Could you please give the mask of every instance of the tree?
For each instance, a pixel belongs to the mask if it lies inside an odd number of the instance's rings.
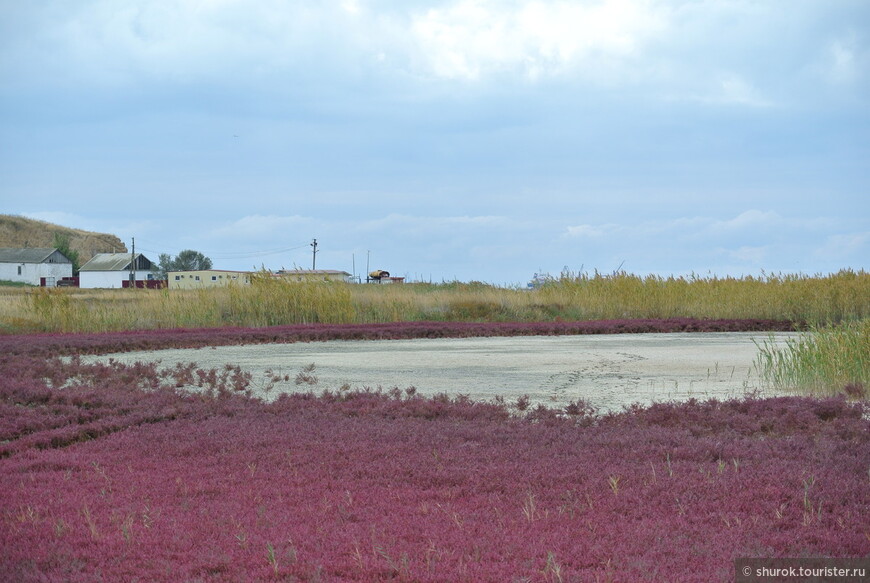
[[[212,261],[200,252],[188,249],[182,251],[174,258],[168,254],[160,254],[158,271],[160,279],[166,279],[168,272],[173,271],[187,271],[208,270],[212,268]]]
[[[78,275],[80,265],[80,256],[78,251],[75,251],[70,248],[70,236],[55,231],[54,236],[53,244],[56,249],[72,261],[73,269],[73,275]]]

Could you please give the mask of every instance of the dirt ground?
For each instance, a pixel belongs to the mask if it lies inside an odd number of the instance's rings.
[[[115,354],[88,358],[92,360],[113,358],[122,362],[159,361],[164,368],[191,361],[206,369],[238,365],[253,375],[252,390],[255,395],[269,400],[284,392],[335,390],[347,385],[352,388],[416,388],[419,394],[464,394],[474,399],[486,401],[501,396],[510,403],[527,394],[533,403],[561,406],[581,398],[602,410],[619,410],[625,404],[675,400],[740,397],[748,393],[775,394],[764,387],[754,365],[759,343],[772,338],[779,344],[795,334],[744,333],[688,333],[438,339],[322,342],[237,346]],[[276,377],[282,377],[277,383],[269,382]]]

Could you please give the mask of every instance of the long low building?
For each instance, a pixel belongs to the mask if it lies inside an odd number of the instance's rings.
[[[251,272],[243,271],[215,270],[198,270],[194,271],[171,271],[167,273],[169,289],[192,289],[230,285],[230,284],[247,285],[251,282]]]
[[[196,270],[194,271],[170,271],[167,275],[169,289],[193,289],[222,286],[232,284],[249,285],[254,278],[261,276],[262,272],[235,271],[225,270]],[[352,281],[352,276],[347,272],[339,270],[283,270],[273,273],[266,272],[265,276],[292,282],[303,282],[324,281],[347,282]]]

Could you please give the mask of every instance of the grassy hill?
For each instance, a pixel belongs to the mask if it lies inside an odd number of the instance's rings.
[[[86,262],[97,253],[106,252],[127,252],[128,250],[120,238],[112,234],[98,233],[67,227],[14,215],[0,214],[0,248],[46,248],[55,247],[55,234],[68,237],[70,249],[78,252],[81,263]]]

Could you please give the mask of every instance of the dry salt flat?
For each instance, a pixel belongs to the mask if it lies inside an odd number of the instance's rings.
[[[336,341],[162,350],[104,355],[85,359],[89,361],[114,359],[123,363],[159,361],[161,369],[192,362],[205,369],[237,365],[252,375],[251,391],[255,396],[270,400],[285,392],[372,388],[415,387],[419,395],[462,394],[485,402],[500,397],[511,403],[526,394],[533,405],[539,403],[560,407],[582,398],[601,411],[619,410],[626,405],[678,400],[715,398],[726,399],[752,394],[768,396],[778,394],[763,385],[755,365],[759,343],[772,341],[783,345],[794,333],[723,333],[689,333],[460,338],[362,341]]]

